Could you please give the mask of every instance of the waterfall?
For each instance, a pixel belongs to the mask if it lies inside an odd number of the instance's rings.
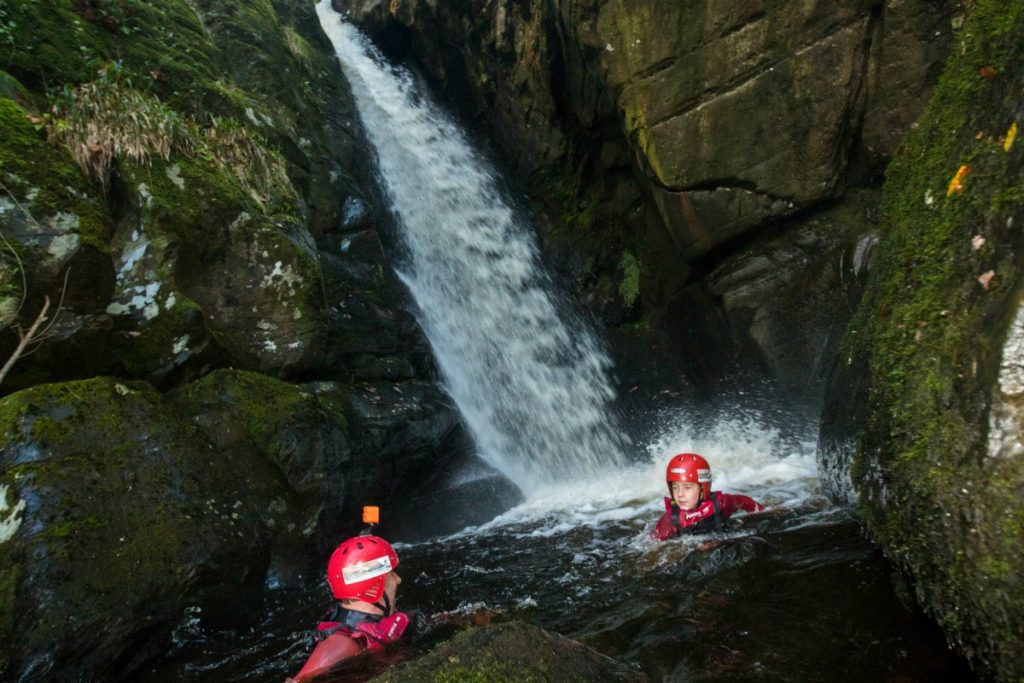
[[[409,72],[388,64],[370,41],[321,0],[316,9],[351,85],[361,120],[377,155],[380,181],[388,198],[406,251],[396,269],[418,305],[417,315],[435,353],[447,390],[463,415],[483,458],[529,494],[547,485],[604,474],[623,463],[625,441],[609,406],[615,395],[609,377],[610,361],[579,319],[560,309],[553,283],[543,269],[532,229],[502,196],[495,171],[472,146],[454,121],[420,89]]]

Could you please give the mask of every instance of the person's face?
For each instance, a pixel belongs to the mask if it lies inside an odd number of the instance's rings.
[[[695,508],[699,502],[701,486],[697,483],[693,482],[672,481],[671,484],[671,491],[672,497],[680,509],[685,510],[691,510]]]
[[[395,612],[397,588],[401,582],[400,576],[394,571],[393,571],[386,575],[385,582],[384,591],[390,602],[392,612]]]

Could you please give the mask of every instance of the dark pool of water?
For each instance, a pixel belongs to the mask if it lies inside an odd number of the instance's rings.
[[[861,535],[856,524],[838,513],[817,517],[794,513],[746,517],[739,531],[724,537],[656,544],[646,538],[647,521],[640,519],[574,527],[543,518],[452,539],[400,546],[401,606],[426,615],[419,635],[382,657],[361,659],[331,680],[348,683],[365,680],[397,660],[412,657],[471,624],[516,618],[566,635],[630,664],[659,681],[892,681],[975,680],[963,660],[950,651],[939,628],[916,610],[904,607],[895,595],[887,562]],[[233,633],[203,633],[198,626],[181,629],[178,647],[149,672],[149,681],[281,681],[304,662],[303,634],[327,604],[326,588],[318,581],[306,591],[273,591],[265,621],[256,628]]]

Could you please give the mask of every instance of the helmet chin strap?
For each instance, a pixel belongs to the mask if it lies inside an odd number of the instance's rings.
[[[382,610],[385,616],[390,615],[392,606],[390,599],[385,591],[382,596],[381,601],[377,602],[374,606]]]

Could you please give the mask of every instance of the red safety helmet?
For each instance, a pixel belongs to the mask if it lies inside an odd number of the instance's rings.
[[[389,543],[380,537],[370,535],[353,537],[341,543],[332,554],[327,564],[327,581],[336,599],[356,599],[376,603],[384,593],[386,575],[398,567],[399,561],[397,554]]]
[[[710,500],[712,478],[710,466],[706,459],[696,453],[682,453],[676,455],[669,461],[666,471],[666,478],[671,496],[671,482],[675,481],[700,483],[701,487],[701,500]]]

